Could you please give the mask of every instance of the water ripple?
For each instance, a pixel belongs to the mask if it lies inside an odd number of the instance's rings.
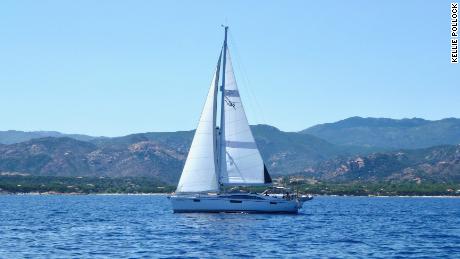
[[[90,196],[0,196],[0,258],[105,258],[109,257],[124,258],[169,258],[173,257],[190,258],[212,258],[229,257],[270,258],[289,257],[294,258],[317,257],[340,258],[455,258],[460,252],[460,199],[432,198],[375,198],[353,197],[318,197],[305,205],[304,209],[297,215],[217,214],[173,214],[165,196]]]

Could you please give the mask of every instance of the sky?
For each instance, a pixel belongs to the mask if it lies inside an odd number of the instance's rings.
[[[116,0],[46,1],[2,0],[0,4],[0,130],[51,130],[100,136],[118,136],[141,132],[190,130],[196,127],[223,41],[222,23],[230,26],[229,46],[241,96],[251,124],[269,124],[286,131],[298,131],[317,124],[338,121],[351,116],[401,118],[417,117],[434,120],[450,117],[460,117],[460,64],[450,64],[450,1],[184,1]]]

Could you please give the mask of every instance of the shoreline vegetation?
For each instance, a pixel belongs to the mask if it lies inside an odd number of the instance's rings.
[[[85,177],[81,176],[75,177],[47,176],[13,175],[0,175],[0,194],[34,193],[47,194],[99,194],[104,193],[109,194],[126,193],[124,194],[145,193],[166,193],[174,191],[175,187],[166,184],[154,178],[142,177],[126,177],[120,178],[98,177]]]
[[[56,194],[82,195],[89,194],[102,194],[106,195],[127,194],[136,194],[140,195],[145,194],[166,194],[174,191],[175,187],[170,184],[166,184],[154,178],[140,177],[111,178],[105,177],[69,177],[47,176],[0,175],[0,194],[35,194],[39,195]],[[316,181],[308,183],[289,183],[287,180],[284,185],[289,187],[294,191],[304,194],[335,196],[418,196],[437,197],[441,196],[452,197],[460,197],[460,183],[446,183],[424,182],[420,183],[408,181],[394,182],[320,182]],[[266,187],[247,188],[248,191],[262,192]]]

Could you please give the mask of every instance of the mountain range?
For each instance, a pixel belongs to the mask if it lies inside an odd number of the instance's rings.
[[[32,139],[48,137],[69,137],[77,140],[88,141],[98,138],[104,138],[102,137],[96,137],[80,134],[66,134],[55,131],[38,131],[28,132],[13,130],[6,131],[0,131],[0,144],[12,144],[27,141]]]
[[[317,125],[301,131],[301,133],[310,134],[338,145],[350,145],[372,147],[387,148],[391,149],[406,148],[410,149],[431,147],[431,146],[447,144],[456,144],[460,143],[460,119],[450,118],[432,121],[418,118],[397,120],[385,118],[370,118],[352,117],[347,119],[336,122]]]
[[[272,176],[283,175],[292,175],[332,181],[378,180],[453,181],[460,182],[460,119],[452,118],[434,121],[415,118],[398,120],[393,119],[352,117],[338,122],[317,125],[298,132],[284,132],[274,127],[266,125],[251,126],[258,146]],[[75,134],[70,135],[51,131],[30,132],[12,131],[0,131],[0,174],[22,173],[36,175],[69,176],[104,176],[108,177],[143,176],[158,178],[165,182],[173,184],[178,180],[192,139],[194,131],[140,133],[119,137],[97,137]]]

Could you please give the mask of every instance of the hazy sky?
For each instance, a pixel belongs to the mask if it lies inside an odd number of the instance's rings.
[[[230,25],[230,48],[242,97],[251,124],[266,123],[287,131],[298,131],[318,123],[332,122],[352,116],[403,118],[420,117],[430,119],[460,116],[460,65],[449,64],[450,44],[450,1],[168,1],[33,1],[4,1],[0,1],[0,130],[55,130],[69,133],[114,136],[140,132],[188,130],[196,126],[223,40],[222,22]]]

